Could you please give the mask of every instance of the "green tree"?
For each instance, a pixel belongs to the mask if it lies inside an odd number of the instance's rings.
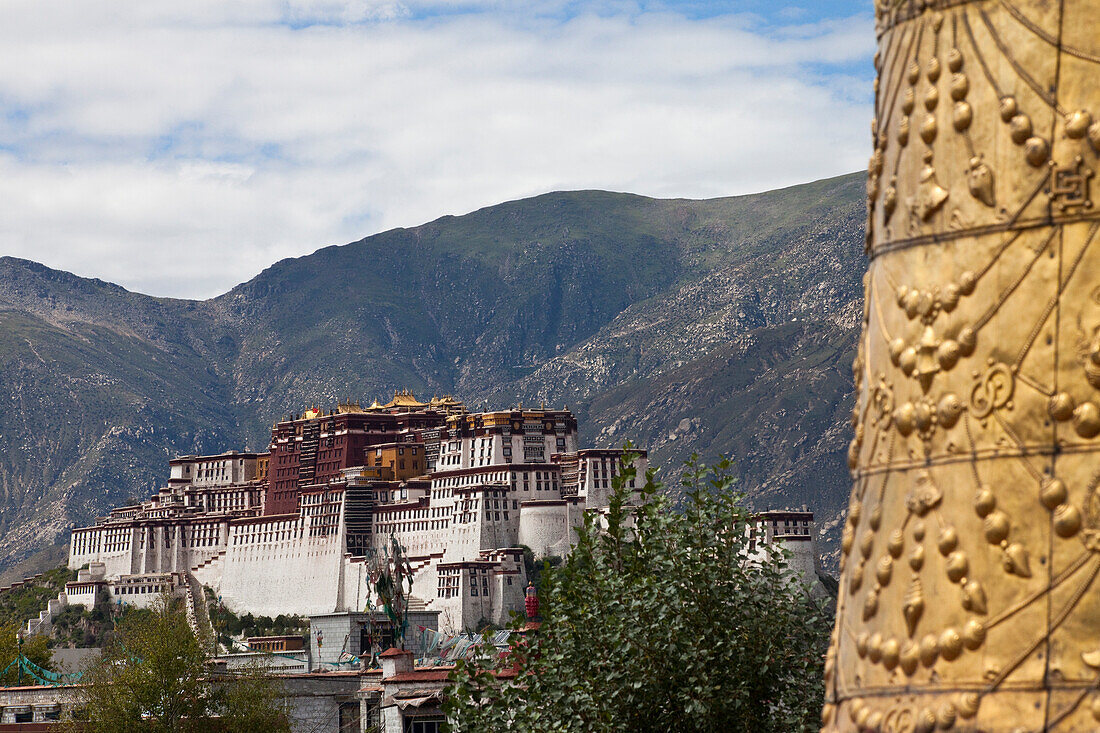
[[[180,601],[165,594],[155,603],[150,613],[125,615],[118,623],[116,635],[104,650],[98,662],[86,671],[77,716],[88,733],[200,733],[204,731],[223,733],[242,733],[261,730],[272,733],[289,732],[289,724],[280,704],[281,690],[277,682],[258,667],[233,676],[212,676],[205,651],[189,627]]]
[[[536,561],[533,550],[529,547],[525,545],[519,545],[523,552],[523,560],[526,574],[529,582],[533,584],[535,588],[541,588],[541,576],[543,568],[549,565],[549,567],[558,567],[561,563],[563,558],[556,556],[551,556],[544,558],[541,562]]]
[[[0,672],[0,686],[8,686],[38,684],[27,672],[21,672],[18,664],[12,664],[20,653],[32,663],[45,670],[54,671],[51,652],[48,645],[48,637],[40,634],[24,637],[20,643],[21,624],[9,623],[0,627]]]
[[[216,707],[221,713],[220,727],[215,729],[220,733],[280,733],[291,730],[283,704],[284,690],[281,684],[269,674],[268,668],[258,663],[231,676],[217,678],[211,682],[217,702]]]
[[[615,482],[609,510],[604,516],[589,514],[578,532],[578,545],[559,568],[544,568],[540,593],[542,625],[537,636],[517,639],[502,662],[487,642],[472,659],[458,662],[450,679],[445,706],[454,733],[632,731],[723,731],[760,733],[817,730],[823,691],[820,681],[831,621],[824,605],[784,569],[785,552],[776,546],[754,546],[752,517],[734,491],[728,460],[708,469],[694,459],[689,465],[682,505],[675,508],[650,471],[641,490],[632,493],[628,483],[637,477],[629,459]]]

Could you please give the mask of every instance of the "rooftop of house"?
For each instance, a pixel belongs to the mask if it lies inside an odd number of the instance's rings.
[[[398,673],[383,680],[385,683],[414,682],[441,682],[446,681],[450,673],[453,669],[453,665],[449,667],[441,668],[415,669],[410,671]]]
[[[261,452],[251,451],[228,450],[224,452],[216,454],[204,455],[188,454],[176,456],[169,461],[170,465],[201,461],[207,461],[235,459],[248,459],[255,458],[263,454]]]

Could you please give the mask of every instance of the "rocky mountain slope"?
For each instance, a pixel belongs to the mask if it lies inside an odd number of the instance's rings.
[[[166,460],[172,454],[264,446],[271,422],[287,413],[344,396],[383,399],[402,386],[424,394],[454,393],[472,405],[567,404],[581,416],[585,442],[614,446],[629,438],[650,448],[652,461],[674,482],[684,459],[695,451],[708,460],[726,452],[735,456],[742,488],[757,508],[807,504],[817,511],[827,551],[834,552],[848,487],[844,463],[854,347],[861,308],[863,178],[853,175],[757,195],[700,201],[664,200],[595,191],[553,193],[389,232],[278,263],[221,297],[201,302],[155,298],[11,258],[0,258],[0,503],[0,569],[67,540],[69,527],[156,487],[166,478]]]

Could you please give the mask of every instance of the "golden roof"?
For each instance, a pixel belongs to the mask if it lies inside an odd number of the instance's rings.
[[[466,412],[466,407],[464,403],[451,395],[445,395],[442,397],[435,396],[430,400],[429,405],[430,409],[439,411],[449,415]]]
[[[418,408],[427,406],[427,403],[423,403],[418,401],[410,390],[404,389],[399,391],[395,391],[394,399],[382,407],[387,408],[393,408],[397,407],[404,408]]]
[[[337,411],[342,414],[353,413],[361,413],[366,411],[361,406],[358,400],[345,399],[338,402]]]

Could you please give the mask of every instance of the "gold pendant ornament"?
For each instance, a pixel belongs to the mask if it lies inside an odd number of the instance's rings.
[[[1100,215],[1091,198],[1100,159],[1100,0],[876,0],[876,104],[868,182],[866,304],[855,370],[858,392],[849,462],[854,482],[842,539],[837,619],[827,659],[822,730],[870,733],[1100,731]]]

